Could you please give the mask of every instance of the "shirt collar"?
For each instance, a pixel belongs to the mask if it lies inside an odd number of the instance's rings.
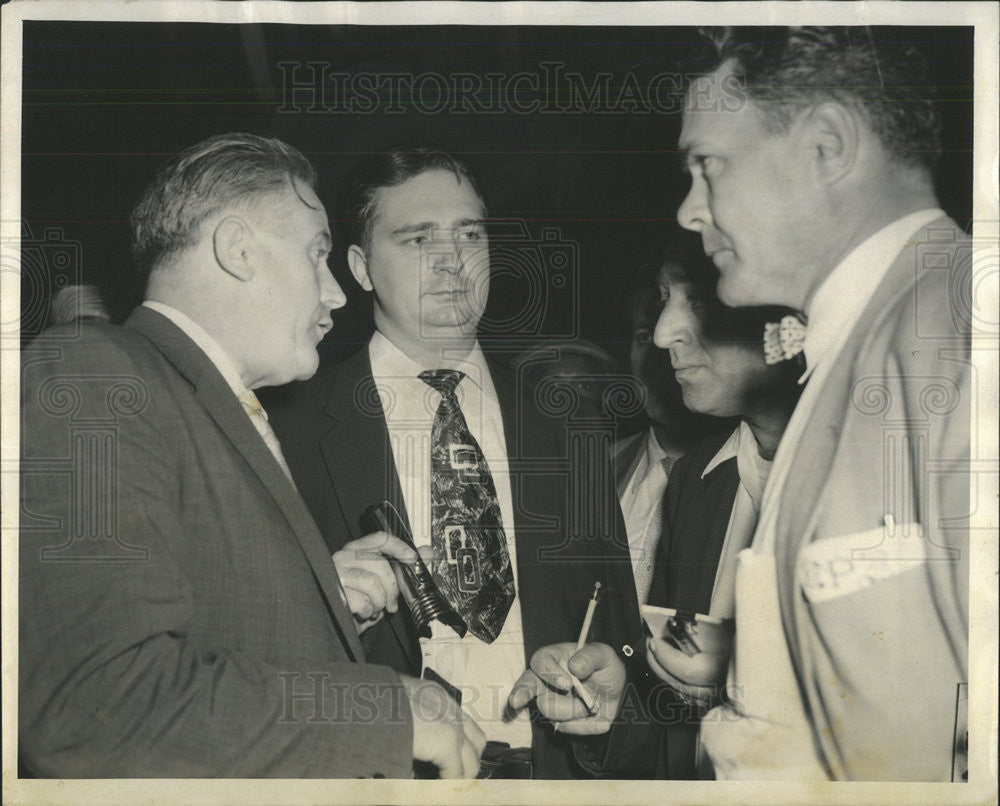
[[[732,458],[737,456],[743,433],[744,428],[748,428],[742,420],[740,426],[731,433],[729,437],[705,468],[701,475],[702,479],[706,476],[722,463]],[[752,433],[749,435],[752,440]]]
[[[369,343],[369,356],[371,361],[373,374],[376,380],[405,377],[416,379],[425,370],[439,368],[423,366],[400,349],[380,331],[375,331]],[[485,394],[496,401],[497,397],[487,362],[477,340],[470,352],[463,360],[454,363],[454,367],[465,374],[462,384],[468,381],[474,384]]]
[[[749,425],[745,420],[741,420],[739,425],[734,431],[702,472],[702,479],[724,462],[735,457],[737,461],[737,469],[740,482],[755,503],[759,507],[764,485],[773,463],[760,456],[757,442]]]
[[[646,433],[645,448],[645,455],[648,467],[651,467],[667,458],[667,453],[661,446],[652,427]]]
[[[234,361],[215,339],[196,322],[179,310],[159,301],[146,300],[141,304],[159,313],[167,318],[180,329],[201,349],[216,368],[237,397],[241,399],[250,391],[244,384]]]
[[[923,226],[945,214],[939,208],[929,208],[914,212],[896,220],[872,235],[852,250],[822,282],[806,311],[808,321],[803,349],[807,368],[799,383],[803,383],[811,375],[815,367],[839,348],[911,235]]]

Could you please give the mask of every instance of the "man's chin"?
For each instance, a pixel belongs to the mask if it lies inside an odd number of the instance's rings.
[[[287,383],[308,380],[316,373],[319,367],[319,354],[314,348],[309,355],[304,355],[298,356],[294,364],[290,363],[287,368],[286,377],[278,383],[273,385],[283,385]]]
[[[428,333],[436,333],[440,335],[466,336],[473,335],[478,331],[479,318],[470,316],[466,311],[453,310],[448,312],[440,312],[440,315],[425,318],[422,323],[422,329]]]
[[[750,288],[741,282],[731,273],[721,274],[717,286],[717,295],[723,304],[730,307],[743,307],[764,304],[755,300]]]
[[[319,358],[318,353],[314,352],[310,361],[300,366],[300,370],[298,374],[295,378],[296,381],[302,381],[307,380],[313,376],[317,371],[319,367]]]

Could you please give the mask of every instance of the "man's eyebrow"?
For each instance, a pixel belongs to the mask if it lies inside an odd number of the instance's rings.
[[[444,230],[483,224],[483,220],[479,218],[463,218],[457,220],[450,226],[443,226],[436,222],[423,222],[403,225],[393,230],[391,234],[394,236],[425,232],[429,230]]]
[[[421,223],[406,224],[394,229],[391,234],[394,235],[400,235],[426,231],[435,227],[434,222],[419,222]]]
[[[697,161],[697,156],[692,154],[692,150],[691,146],[679,147],[675,153],[676,163],[678,168],[682,173],[689,174],[692,163]]]

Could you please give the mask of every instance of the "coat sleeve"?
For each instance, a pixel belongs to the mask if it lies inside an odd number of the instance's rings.
[[[361,777],[410,777],[412,749],[411,711],[397,675],[386,668],[310,658],[308,646],[296,660],[269,661],[260,652],[191,640],[200,605],[193,593],[190,574],[176,552],[186,480],[178,476],[178,446],[169,442],[150,413],[155,403],[120,419],[104,433],[97,427],[122,383],[143,395],[142,373],[113,339],[87,338],[63,345],[57,372],[29,350],[22,361],[19,744],[21,762],[36,775],[47,777]],[[105,441],[110,450],[85,452],[80,440]],[[103,497],[84,509],[97,520],[80,525],[86,496]],[[70,422],[90,422],[89,436],[73,432]],[[197,539],[213,540],[210,528]]]

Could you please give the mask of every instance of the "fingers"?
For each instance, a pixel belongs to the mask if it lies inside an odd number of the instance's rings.
[[[555,671],[544,679],[530,669],[525,671],[514,685],[508,698],[508,707],[512,710],[517,711],[535,700],[540,713],[547,718],[556,721],[586,717],[589,713],[585,705],[572,691],[572,681],[556,664]],[[547,668],[547,663],[538,663],[539,668]]]
[[[399,592],[395,574],[385,557],[391,557],[404,562],[414,562],[417,556],[415,550],[399,539],[385,532],[376,532],[348,543],[332,557],[348,597],[348,604],[355,616],[362,620],[371,619],[384,609],[390,612],[397,612]]]
[[[563,666],[576,652],[575,644],[569,643],[560,643],[546,646],[536,651],[532,657],[530,665],[530,669],[548,686],[567,691],[571,688],[572,683]]]
[[[671,675],[684,677],[686,671],[690,669],[693,665],[691,657],[662,639],[651,637],[647,639],[647,651],[658,663],[661,668],[674,670]]]
[[[348,597],[348,603],[353,613],[361,618],[369,618],[384,609],[394,613],[398,608],[397,602],[398,590],[393,580],[391,587],[383,577],[368,570],[355,567],[337,568]],[[368,613],[360,613],[351,606],[352,600],[363,607]]]
[[[540,679],[532,670],[528,668],[518,679],[515,683],[508,698],[508,707],[516,712],[527,705],[539,694],[547,689]]]
[[[345,544],[342,550],[350,549],[362,554],[367,552],[375,557],[382,555],[388,557],[394,557],[405,562],[414,562],[416,558],[416,553],[414,549],[396,536],[384,531],[379,531],[368,534],[363,537]]]
[[[392,557],[407,563],[415,562],[417,553],[411,546],[397,537],[386,532],[376,532],[359,539],[356,543],[366,543],[362,548],[370,548],[386,557]],[[365,542],[370,540],[370,544]]]
[[[467,716],[438,684],[402,676],[401,681],[406,689],[410,702],[414,730],[413,751],[415,759],[431,762],[436,765],[442,778],[476,778],[479,770],[479,759],[486,744],[486,738],[474,720]]]
[[[532,699],[538,698],[538,707],[546,717],[553,718],[542,703],[551,704],[550,711],[563,715],[565,707],[556,707],[559,697],[575,702],[579,702],[573,691],[573,682],[568,671],[582,680],[598,668],[604,668],[607,664],[603,650],[586,652],[588,646],[578,652],[574,643],[561,643],[540,648],[533,655],[530,666],[515,683],[508,700],[509,707],[515,710],[525,707]],[[580,663],[586,674],[578,674],[576,670],[565,665],[580,653],[584,653]],[[587,715],[586,707],[579,703],[583,712],[574,715]],[[608,646],[607,651],[613,653]]]
[[[380,611],[376,610],[370,598],[365,594],[345,584],[344,591],[346,595],[349,610],[356,618],[362,621],[366,621],[371,619]]]
[[[466,739],[470,742],[476,754],[478,768],[478,760],[486,746],[487,742],[485,734],[474,720],[463,712],[463,727]]]
[[[486,739],[485,735],[473,718],[469,716],[459,708],[456,708],[457,712],[456,721],[461,729],[459,736],[460,747],[459,752],[462,768],[462,778],[473,779],[477,777],[480,769],[480,758],[486,745]]]
[[[723,655],[718,656],[701,653],[691,657],[662,640],[650,637],[647,641],[648,659],[652,668],[661,670],[667,673],[670,679],[677,680],[685,684],[698,686],[720,682],[725,672],[727,656]],[[657,667],[652,667],[655,661]]]
[[[676,683],[680,682],[663,667],[659,660],[654,642],[656,639],[650,638],[647,642],[647,661],[651,669],[658,678],[668,683]]]
[[[463,737],[460,755],[462,767],[462,777],[468,779],[473,779],[477,777],[480,765],[479,763],[481,751],[477,751],[472,742]],[[448,777],[443,775],[441,777]]]
[[[539,694],[536,698],[536,706],[541,714],[551,721],[560,723],[565,721],[585,718],[591,715],[586,706],[578,696],[573,693],[564,693],[549,690]]]
[[[451,746],[447,747],[429,761],[437,765],[440,777],[445,779],[468,778],[466,771],[468,764],[464,746],[459,747],[459,742],[455,741]]]
[[[475,778],[479,769],[479,755],[471,743],[457,725],[451,725],[452,733],[445,741],[440,750],[432,760],[438,767],[440,777],[444,779]]]

